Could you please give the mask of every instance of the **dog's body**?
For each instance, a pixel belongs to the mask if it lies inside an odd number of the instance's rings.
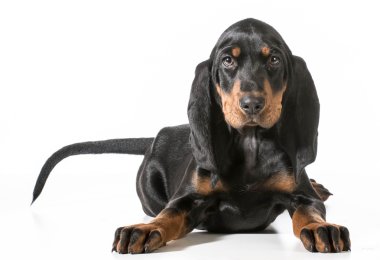
[[[233,177],[222,178],[213,180],[213,176],[205,171],[200,171],[197,167],[189,141],[190,129],[188,125],[163,128],[146,154],[137,176],[137,190],[145,213],[151,216],[156,216],[172,201],[191,195],[200,206],[191,207],[190,211],[199,210],[198,214],[203,216],[195,218],[191,228],[204,229],[215,232],[235,232],[261,230],[267,227],[281,213],[286,209],[290,209],[297,198],[289,194],[295,190],[296,183],[292,183],[293,175],[288,171],[291,167],[284,152],[276,146],[269,133],[253,129],[245,135],[237,135],[235,142],[243,142],[258,143],[257,147],[252,149],[248,148],[239,152],[248,154],[253,159],[249,163],[254,167],[250,169],[245,169],[248,165],[237,164],[231,171],[235,172]],[[297,186],[314,198],[320,199],[311,185],[305,173]],[[181,203],[176,207],[182,207]]]
[[[35,188],[34,200],[38,197],[51,170],[62,159],[73,154],[112,152],[146,154],[137,176],[137,191],[145,213],[156,218],[151,223],[134,225],[117,229],[113,249],[120,253],[140,253],[153,251],[170,241],[181,237],[195,228],[218,232],[235,232],[263,230],[286,209],[292,218],[294,233],[309,251],[330,252],[346,251],[350,249],[348,230],[344,227],[327,223],[325,219],[325,208],[323,202],[331,194],[323,186],[309,179],[304,168],[316,158],[319,104],[313,81],[302,59],[292,55],[281,36],[269,25],[253,19],[247,19],[233,25],[223,33],[208,60],[198,65],[191,92],[188,111],[189,125],[163,128],[154,139],[129,139],[77,144],[61,149],[49,159],[42,170]]]

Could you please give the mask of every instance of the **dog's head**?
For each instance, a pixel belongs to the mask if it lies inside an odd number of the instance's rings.
[[[245,20],[233,25],[224,32],[218,41],[214,49],[210,60],[212,64],[211,71],[212,84],[215,88],[219,97],[217,99],[222,109],[226,123],[237,130],[245,127],[260,126],[264,128],[270,128],[277,122],[280,117],[282,108],[282,98],[287,86],[287,78],[289,71],[289,64],[291,53],[280,36],[274,29],[263,23],[251,19]]]
[[[311,75],[302,59],[293,55],[284,41],[277,31],[269,25],[254,19],[246,19],[231,26],[222,34],[210,55],[210,59],[198,65],[190,96],[188,111],[191,133],[191,142],[194,156],[199,167],[212,171],[221,171],[226,158],[225,150],[228,145],[228,135],[232,128],[240,131],[246,128],[259,127],[267,129],[275,128],[277,142],[287,153],[292,163],[293,169],[297,176],[305,166],[315,160],[317,147],[317,131],[319,116],[319,102]]]

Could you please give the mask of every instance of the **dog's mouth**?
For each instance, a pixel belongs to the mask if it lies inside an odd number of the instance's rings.
[[[245,125],[246,126],[250,127],[254,127],[260,125],[254,120],[250,120],[246,122]]]
[[[255,127],[259,125],[258,120],[258,118],[256,117],[248,117],[246,121],[243,123],[244,127]]]

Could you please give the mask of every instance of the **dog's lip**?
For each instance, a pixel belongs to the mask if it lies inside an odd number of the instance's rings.
[[[247,126],[255,126],[259,125],[255,120],[251,119],[249,120],[244,124]]]

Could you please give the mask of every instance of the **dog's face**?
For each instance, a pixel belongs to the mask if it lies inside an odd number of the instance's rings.
[[[269,132],[275,143],[285,151],[289,158],[296,177],[301,174],[305,166],[313,162],[316,158],[319,115],[319,101],[313,80],[305,62],[300,57],[294,56],[278,32],[270,25],[254,19],[245,19],[230,26],[221,36],[213,49],[209,59],[199,64],[196,69],[191,91],[188,108],[188,113],[190,129],[190,141],[193,153],[197,166],[211,172],[220,172],[224,174],[226,162],[231,155],[229,148],[233,148],[232,141],[236,131],[229,131],[233,128],[240,134],[246,133],[245,128],[261,127],[264,133],[269,128]]]
[[[280,117],[282,108],[282,98],[287,86],[287,78],[288,50],[286,46],[282,41],[278,41],[278,36],[272,32],[272,28],[265,24],[259,24],[255,27],[245,27],[244,24],[238,24],[228,30],[221,36],[213,52],[213,66],[212,70],[214,84],[218,95],[220,97],[219,101],[227,124],[236,129],[241,129],[245,127],[260,126],[264,128],[270,128],[277,122]]]

